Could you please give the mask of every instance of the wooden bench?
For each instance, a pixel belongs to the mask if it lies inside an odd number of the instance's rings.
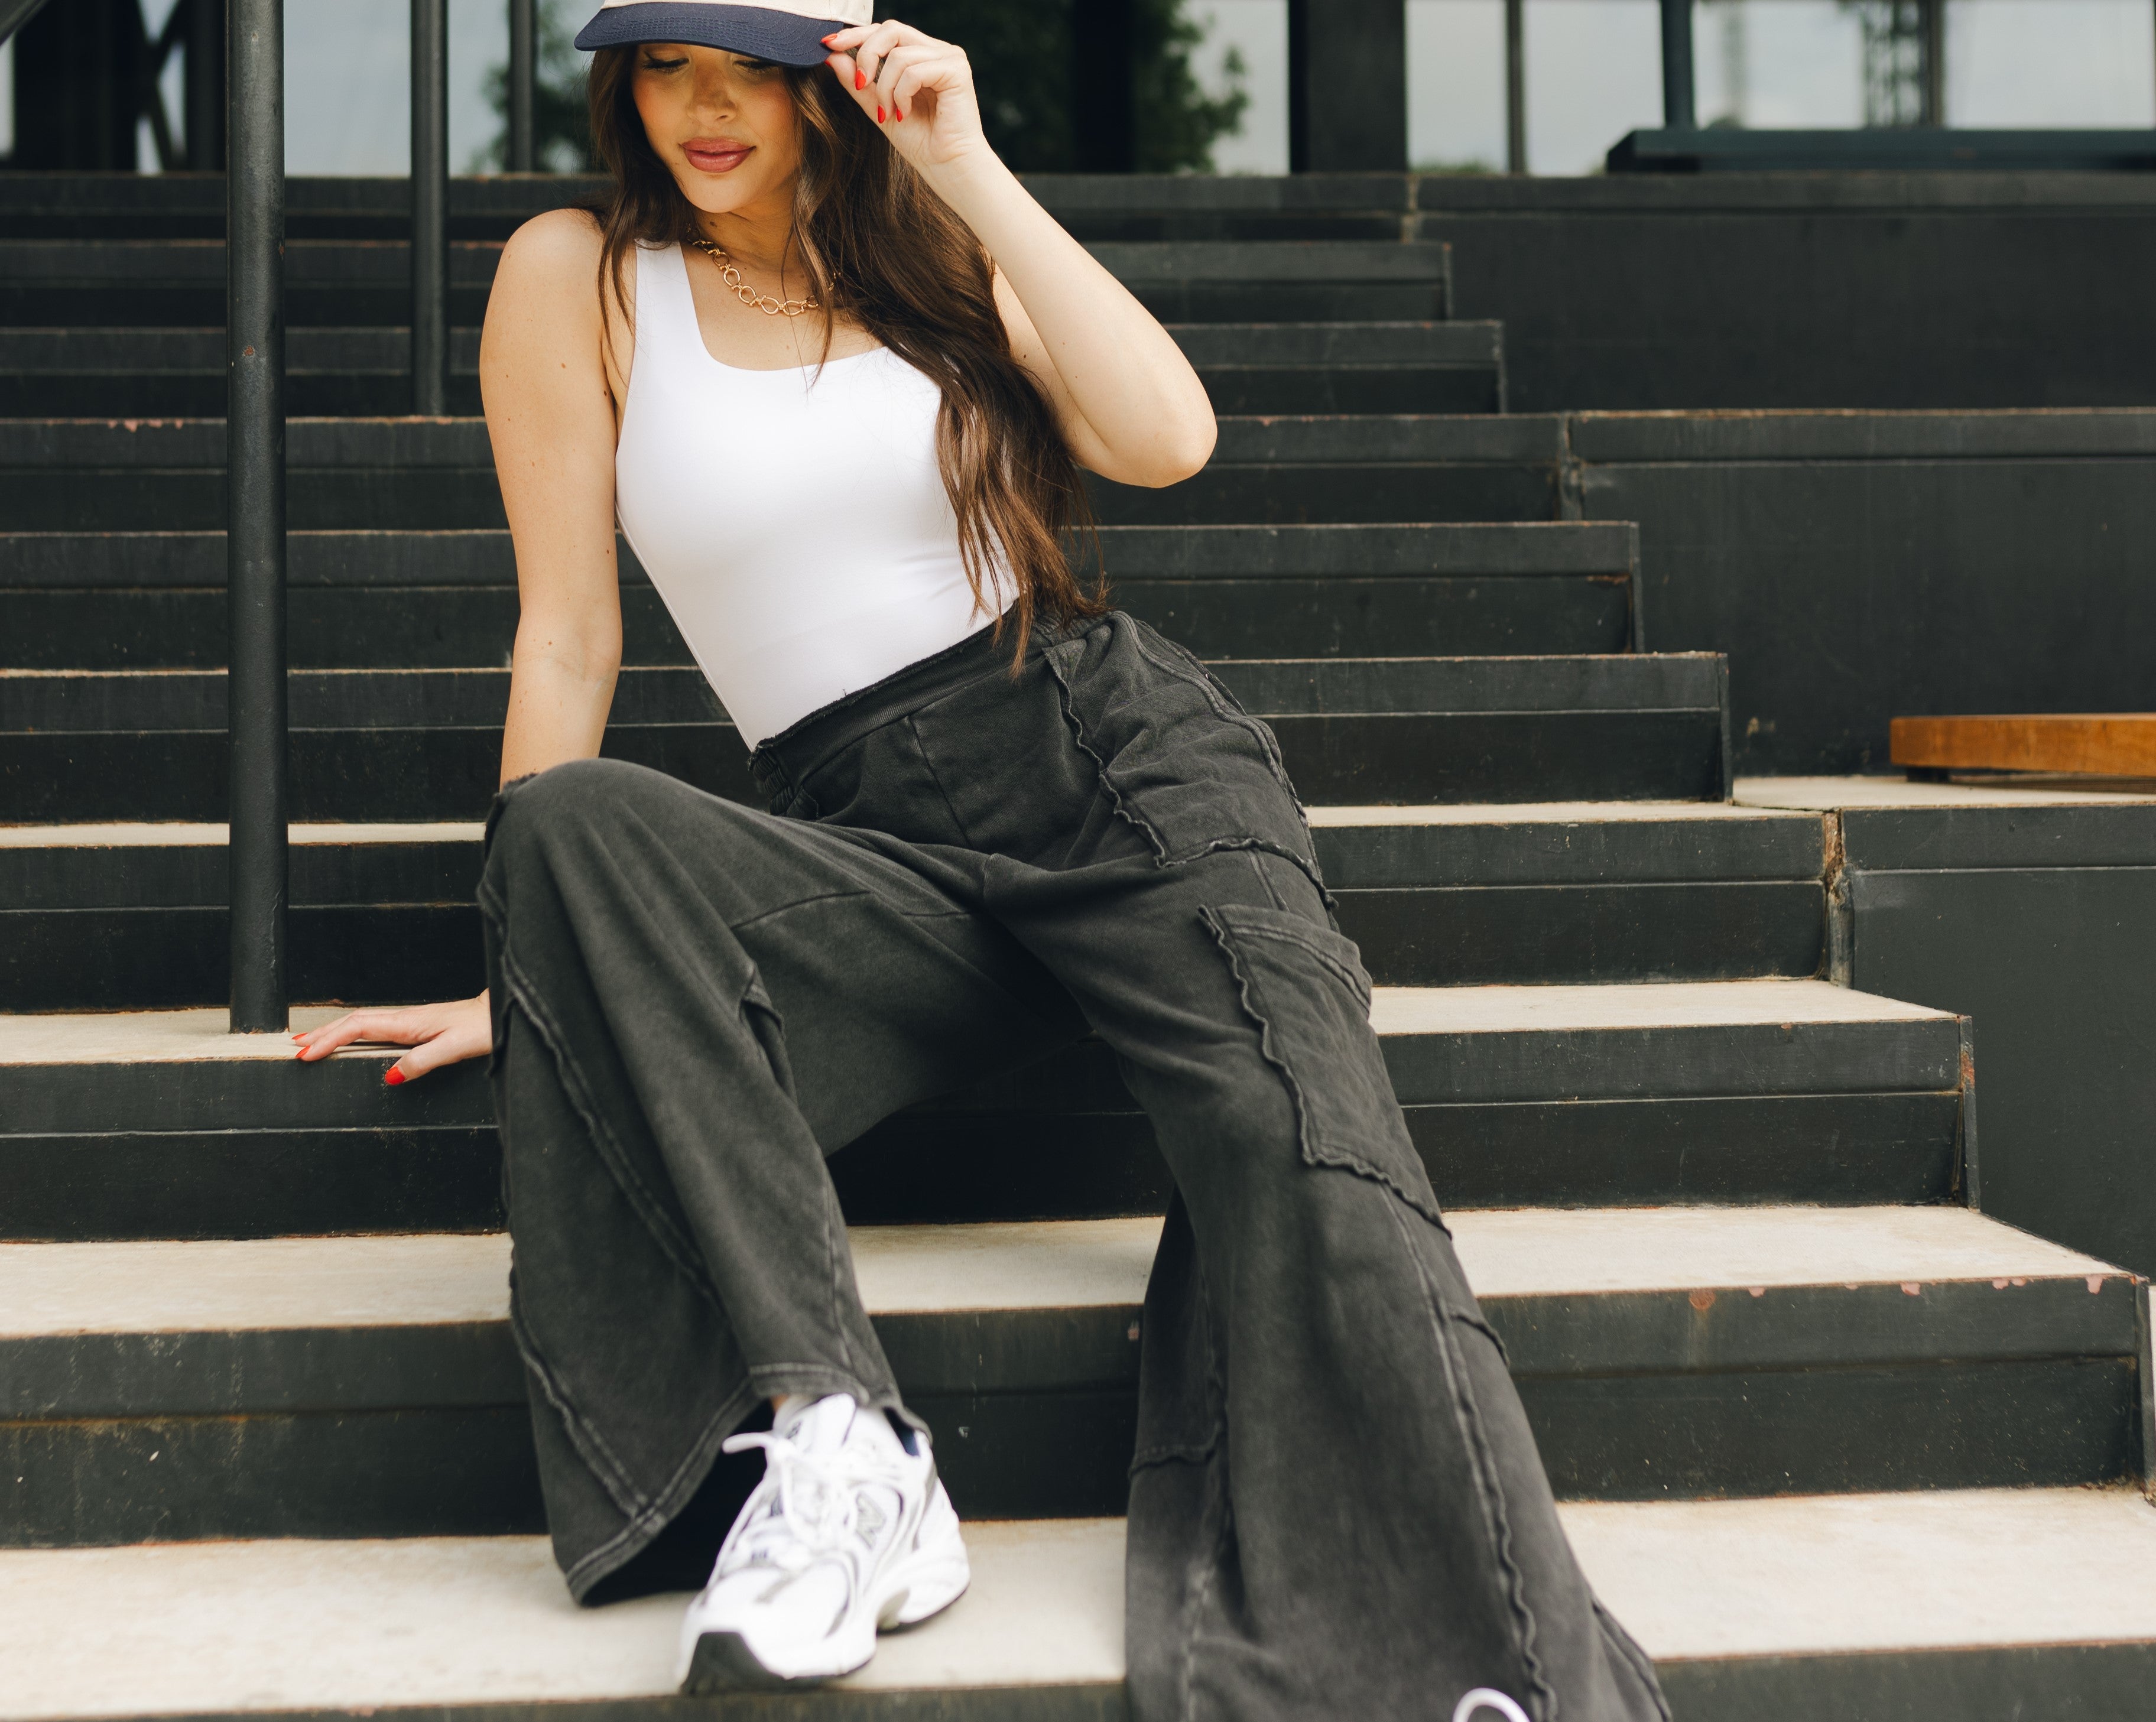
[[[2156,713],[1895,718],[1891,725],[1891,761],[1915,776],[1961,771],[2015,771],[2090,774],[2113,776],[2156,776]]]

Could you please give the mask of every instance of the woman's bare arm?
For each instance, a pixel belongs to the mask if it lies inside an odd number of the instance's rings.
[[[1018,356],[1049,392],[1074,455],[1082,464],[1118,482],[1158,487],[1178,482],[1198,470],[1211,455],[1216,429],[1212,407],[1196,374],[1161,325],[1029,195],[985,141],[969,65],[962,49],[894,21],[844,29],[828,38],[833,70],[850,89],[865,74],[855,99],[873,119],[880,108],[890,141],[979,238],[998,268],[998,295]]]
[[[588,216],[559,210],[528,222],[506,246],[489,304],[480,349],[481,385],[495,468],[514,543],[521,601],[501,771],[504,783],[563,761],[598,755],[620,661],[621,623],[615,551],[613,461],[618,425],[597,292],[600,235]]]
[[[614,384],[594,285],[599,252],[598,233],[587,216],[556,211],[526,224],[506,247],[489,304],[480,355],[482,390],[496,471],[514,543],[521,600],[500,779],[503,782],[598,752],[620,661],[621,629],[613,525]],[[360,1010],[296,1038],[301,1059],[318,1059],[357,1040],[412,1046],[385,1076],[392,1084],[490,1050],[492,1033],[486,996],[408,1008]]]

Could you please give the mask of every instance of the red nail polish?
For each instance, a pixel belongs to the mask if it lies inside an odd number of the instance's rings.
[[[821,39],[822,44],[829,48],[834,39],[834,35],[828,35]]]
[[[868,81],[864,72],[857,69],[855,78],[855,88],[857,91],[864,90],[867,87]]]
[[[896,120],[902,121],[905,116],[902,112],[893,107],[893,116]]]
[[[876,118],[879,124],[886,123],[886,113],[884,108],[879,105],[876,111]]]
[[[406,1080],[405,1075],[393,1066],[386,1074],[384,1079],[386,1085],[399,1085]]]
[[[305,1052],[303,1048],[295,1054],[295,1059],[304,1061],[305,1057]]]

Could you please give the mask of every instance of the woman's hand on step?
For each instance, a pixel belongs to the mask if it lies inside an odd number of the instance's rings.
[[[321,1028],[294,1035],[300,1061],[316,1062],[346,1046],[362,1043],[408,1046],[413,1048],[388,1070],[383,1081],[393,1086],[443,1066],[486,1055],[492,1048],[492,1026],[488,993],[469,999],[415,1007],[364,1009],[348,1013]]]
[[[899,152],[919,169],[942,167],[987,148],[970,64],[963,49],[894,19],[840,30],[823,39],[832,51],[827,62],[865,113],[879,121]]]

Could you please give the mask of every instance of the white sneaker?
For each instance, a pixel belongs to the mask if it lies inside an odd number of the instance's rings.
[[[774,1432],[733,1436],[724,1445],[727,1453],[763,1448],[767,1470],[732,1528],[706,1588],[689,1607],[681,1627],[677,1674],[685,1694],[806,1686],[856,1671],[872,1658],[877,1631],[918,1624],[948,1607],[966,1590],[971,1574],[957,1518],[937,1475],[928,1441],[916,1435],[910,1453],[887,1418],[842,1394],[786,1408]]]

